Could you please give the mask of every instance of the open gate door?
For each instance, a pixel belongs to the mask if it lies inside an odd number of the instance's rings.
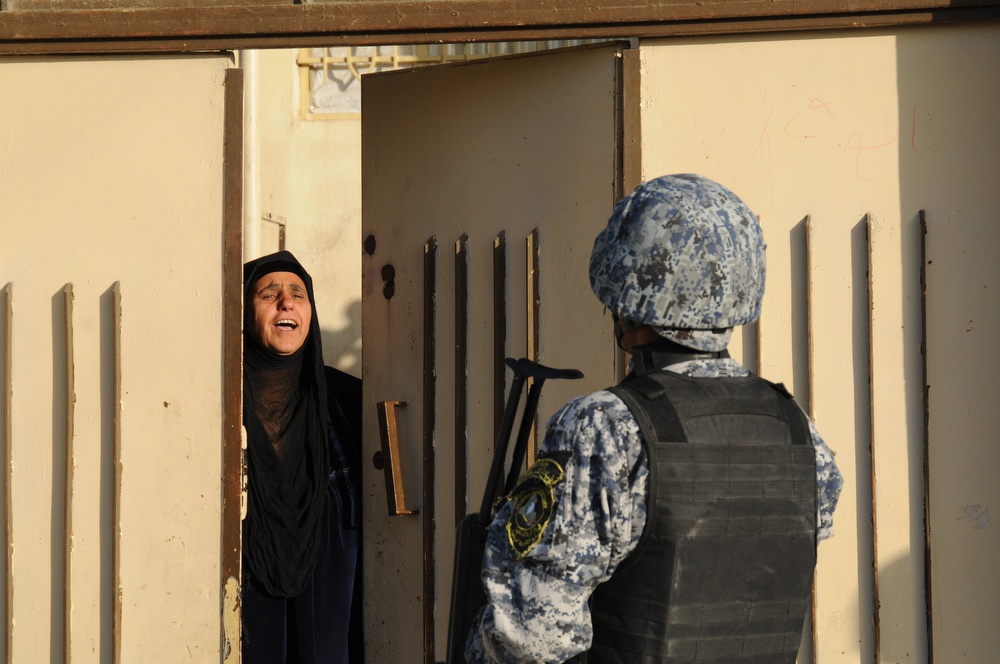
[[[569,397],[614,383],[617,365],[611,321],[590,291],[587,268],[593,240],[623,190],[622,97],[622,45],[614,43],[524,56],[371,75],[363,80],[363,293],[365,513],[365,603],[368,662],[432,662],[444,660],[455,533],[460,517],[479,508],[509,377],[503,357],[526,357],[554,367],[580,369],[584,380],[547,382],[537,414],[540,424]]]

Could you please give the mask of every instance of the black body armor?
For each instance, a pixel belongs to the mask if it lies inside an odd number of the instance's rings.
[[[688,378],[660,370],[628,379],[612,390],[624,400],[639,423],[648,456],[649,478],[646,526],[636,549],[617,569],[610,580],[597,588],[591,599],[595,640],[590,651],[578,659],[592,664],[709,662],[713,664],[794,664],[810,599],[816,556],[816,459],[805,417],[784,388],[754,376],[731,378]]]

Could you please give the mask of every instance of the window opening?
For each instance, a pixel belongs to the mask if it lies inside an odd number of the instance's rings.
[[[361,110],[360,82],[363,74],[421,66],[493,57],[580,45],[603,40],[549,40],[545,41],[437,44],[382,46],[344,46],[301,49],[297,58],[300,78],[300,102],[302,117],[316,119],[359,119]]]

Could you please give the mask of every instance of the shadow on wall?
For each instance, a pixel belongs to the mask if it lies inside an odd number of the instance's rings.
[[[357,377],[361,376],[362,343],[361,334],[361,302],[359,298],[347,304],[345,308],[345,318],[347,322],[343,327],[335,328],[321,325],[324,359],[326,364],[351,374]]]

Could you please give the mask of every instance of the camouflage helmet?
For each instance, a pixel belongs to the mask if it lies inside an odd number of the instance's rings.
[[[754,321],[759,317],[765,282],[765,245],[757,218],[741,199],[722,185],[697,174],[680,174],[660,177],[640,185],[617,205],[605,229],[596,237],[590,263],[590,283],[596,295],[616,316],[635,325],[650,325],[662,336],[686,346],[707,351],[720,351],[728,344],[733,327]]]

